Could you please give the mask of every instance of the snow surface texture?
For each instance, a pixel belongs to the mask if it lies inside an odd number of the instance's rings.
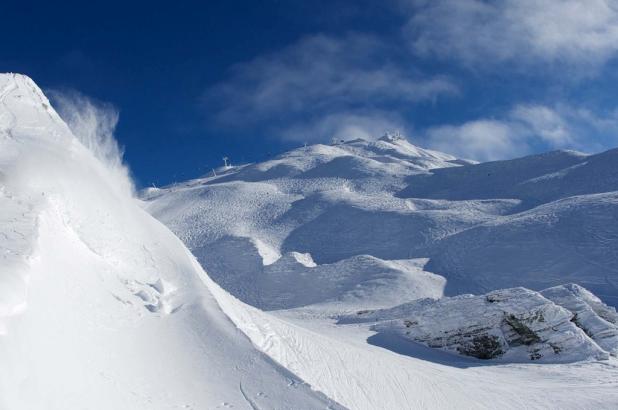
[[[615,313],[586,290],[573,284],[550,289],[540,293],[523,288],[504,289],[479,296],[465,295],[437,300],[426,299],[379,311],[360,311],[356,314],[342,319],[343,323],[372,322],[372,329],[380,333],[392,333],[433,347],[483,359],[499,359],[506,362],[518,362],[532,360],[543,362],[565,362],[592,359],[608,359],[610,351],[614,356],[618,347],[617,330],[615,325],[604,320],[597,312],[611,319],[616,319]],[[542,293],[554,296],[555,303],[543,297]],[[589,306],[588,299],[596,304],[596,311]]]
[[[30,78],[19,75],[0,74],[0,252],[0,409],[167,409],[262,408],[335,408],[339,406],[317,392],[255,348],[221,310],[206,284],[207,276],[182,243],[169,230],[141,209],[130,195],[129,182],[121,179],[122,174],[108,168],[77,140]]]
[[[428,258],[425,270],[447,278],[445,294],[482,293],[495,289],[522,286],[537,290],[572,282],[586,287],[610,305],[618,304],[618,149],[595,155],[586,155],[570,151],[558,151],[512,160],[469,165],[448,155],[420,149],[405,140],[387,136],[375,142],[357,140],[331,145],[317,145],[297,149],[266,162],[218,170],[218,175],[189,181],[161,189],[149,189],[143,195],[148,210],[173,230],[190,248],[205,268],[217,272],[217,280],[242,267],[243,274],[257,278],[251,290],[236,288],[242,284],[221,282],[226,289],[248,303],[267,309],[293,307],[280,301],[258,300],[264,286],[267,295],[279,257],[294,252],[309,255],[319,268],[307,269],[317,273],[322,265],[357,263],[352,258],[368,255],[383,261]],[[221,250],[226,244],[244,247],[247,257]],[[301,281],[295,291],[293,283],[286,289],[295,294],[315,291]],[[412,287],[416,278],[402,271]],[[315,281],[316,293],[323,282]],[[324,294],[324,301],[333,299],[332,295]]]

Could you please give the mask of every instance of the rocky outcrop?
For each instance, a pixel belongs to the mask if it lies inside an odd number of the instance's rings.
[[[372,329],[378,332],[390,332],[434,348],[439,348],[456,353],[481,359],[496,359],[509,362],[535,361],[548,362],[569,362],[591,359],[606,359],[616,346],[615,340],[607,336],[610,330],[601,328],[593,315],[594,310],[587,304],[588,309],[573,302],[565,296],[560,299],[564,304],[555,302],[534,291],[523,288],[512,288],[490,292],[482,296],[465,295],[437,300],[426,299],[383,310],[358,312],[355,316],[347,316],[342,322],[363,322],[372,323]],[[579,294],[585,294],[588,300],[594,301],[594,295],[580,291]],[[596,341],[595,336],[606,343],[601,347]],[[614,317],[610,308],[607,314],[610,319]],[[547,290],[550,295],[564,293]],[[605,306],[595,305],[600,312]]]
[[[590,337],[602,348],[614,356],[618,355],[618,314],[615,308],[605,304],[597,297],[585,288],[575,284],[568,284],[549,288],[540,293],[546,298],[570,311],[573,315],[572,321]]]

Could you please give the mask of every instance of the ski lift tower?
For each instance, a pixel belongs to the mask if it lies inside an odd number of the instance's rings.
[[[224,168],[230,168],[229,159],[229,157],[225,156],[222,158],[224,162]]]

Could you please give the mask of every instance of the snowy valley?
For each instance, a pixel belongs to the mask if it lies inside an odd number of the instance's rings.
[[[592,155],[562,150],[510,160],[480,163],[417,147],[398,135],[386,135],[372,142],[360,139],[300,147],[266,162],[218,168],[216,174],[136,194],[123,164],[108,162],[71,131],[33,81],[20,74],[1,74],[0,89],[0,409],[300,409],[535,408],[612,409],[618,401],[618,149]]]

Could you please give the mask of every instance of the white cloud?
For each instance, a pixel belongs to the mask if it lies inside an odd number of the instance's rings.
[[[403,67],[390,59],[395,53],[388,45],[373,37],[357,34],[350,34],[341,38],[318,35],[303,38],[296,43],[277,52],[235,66],[227,80],[209,89],[206,94],[206,104],[214,109],[215,117],[219,123],[228,126],[249,126],[255,124],[269,125],[274,129],[282,130],[280,137],[289,138],[291,130],[303,130],[303,139],[322,140],[344,126],[325,126],[337,118],[346,118],[346,126],[366,130],[380,128],[385,123],[390,123],[389,118],[381,118],[381,114],[387,111],[386,106],[395,103],[409,103],[434,100],[440,95],[457,93],[457,87],[448,78],[440,76],[425,76],[409,67]],[[371,111],[374,115],[364,118],[359,117],[356,113],[361,111]],[[312,126],[316,134],[307,135]],[[309,117],[314,124],[308,124]]]
[[[593,68],[607,61],[618,51],[618,0],[459,0],[409,0],[408,4],[411,15],[405,31],[410,38],[414,50],[421,55],[435,55],[447,58],[455,58],[470,66],[481,67],[503,62],[528,64],[532,62],[549,63],[565,63],[571,66]]]
[[[541,105],[518,105],[510,112],[510,120],[521,122],[525,129],[551,145],[556,147],[565,146],[573,142],[570,129],[566,119],[554,109]]]
[[[595,113],[589,109],[561,104],[551,107],[533,104],[523,105],[516,106],[499,118],[495,119],[478,119],[456,125],[445,125],[429,128],[424,134],[428,145],[435,149],[454,154],[460,157],[484,161],[512,158],[534,152],[540,148],[544,150],[555,149],[573,149],[585,151],[597,151],[612,148],[618,143],[618,113],[614,111],[601,114]]]
[[[518,133],[514,131],[508,123],[502,121],[481,119],[468,122],[456,126],[448,125],[431,128],[426,132],[426,137],[431,148],[444,152],[451,153],[461,158],[472,159],[480,161],[486,161],[519,156],[527,153],[527,149],[520,143]]]
[[[349,140],[359,138],[367,140],[371,140],[381,136],[387,131],[399,131],[405,134],[409,132],[406,122],[396,114],[377,110],[362,110],[360,111],[326,114],[313,121],[308,121],[295,124],[286,129],[280,130],[279,135],[286,139],[302,142],[307,142],[317,139],[324,141],[328,141],[332,138]]]

